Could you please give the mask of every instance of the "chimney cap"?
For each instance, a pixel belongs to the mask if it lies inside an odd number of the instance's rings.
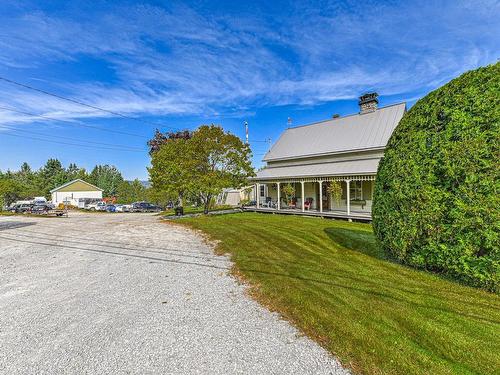
[[[373,101],[377,103],[378,105],[378,93],[376,92],[367,92],[369,93],[365,93],[359,97],[359,105],[365,104]]]

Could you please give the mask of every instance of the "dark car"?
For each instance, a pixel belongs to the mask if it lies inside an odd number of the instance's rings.
[[[48,213],[49,210],[51,210],[51,207],[45,204],[41,204],[39,205],[35,205],[31,208],[30,212],[34,214],[43,214]]]
[[[137,202],[132,204],[132,208],[131,211],[134,212],[157,212],[161,211],[161,208],[153,204],[146,202]]]
[[[32,204],[28,204],[25,203],[16,205],[15,212],[18,213],[30,213],[32,209],[33,205]]]

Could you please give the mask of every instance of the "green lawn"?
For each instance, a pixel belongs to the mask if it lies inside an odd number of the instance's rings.
[[[278,312],[337,356],[343,364],[352,368],[356,373],[381,374],[498,374],[500,367],[500,297],[485,291],[463,286],[428,273],[411,269],[387,260],[377,246],[370,225],[313,218],[252,213],[180,219],[180,222],[206,232],[211,238],[219,240],[218,251],[230,254],[236,265],[235,271],[252,285],[252,295],[269,308]]]

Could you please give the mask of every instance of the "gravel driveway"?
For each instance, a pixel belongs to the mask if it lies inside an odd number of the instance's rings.
[[[227,258],[214,255],[196,234],[186,229],[160,222],[157,217],[147,214],[73,214],[68,218],[0,217],[0,374],[82,374],[138,373],[189,374],[344,374],[348,373],[325,351],[276,315],[267,311],[245,295],[244,288],[228,275],[230,264]]]

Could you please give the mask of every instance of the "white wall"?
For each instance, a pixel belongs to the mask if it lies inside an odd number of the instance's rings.
[[[78,192],[56,192],[52,193],[52,203],[57,206],[60,203],[67,201],[69,201],[71,205],[78,206],[79,200],[87,198],[92,199],[102,199],[102,191],[80,191]]]

